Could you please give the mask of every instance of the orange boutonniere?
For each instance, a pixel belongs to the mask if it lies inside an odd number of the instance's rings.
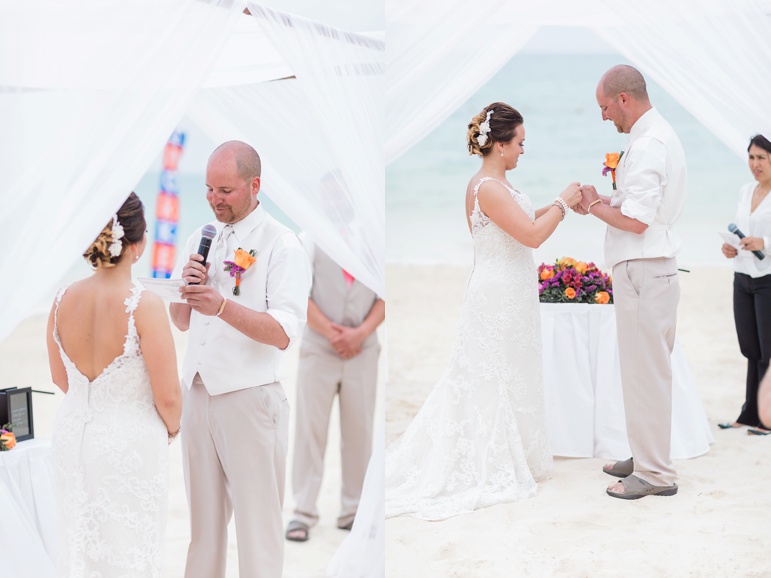
[[[603,176],[606,176],[609,171],[611,173],[613,190],[616,190],[616,179],[615,172],[617,167],[620,160],[623,155],[623,151],[620,153],[606,153],[605,158],[604,167],[602,171]]]
[[[224,270],[230,273],[230,277],[235,277],[235,285],[232,290],[233,294],[237,297],[240,293],[240,282],[242,273],[246,271],[256,260],[254,250],[246,251],[239,247],[235,252],[234,258],[232,261],[228,260],[224,261]]]

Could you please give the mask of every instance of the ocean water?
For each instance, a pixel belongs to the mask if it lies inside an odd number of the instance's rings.
[[[490,102],[503,101],[517,108],[524,116],[526,133],[525,151],[516,169],[508,173],[509,182],[532,199],[536,207],[547,205],[572,181],[595,185],[601,194],[612,193],[610,178],[601,175],[605,153],[621,151],[628,135],[618,134],[610,122],[603,122],[594,97],[597,81],[609,67],[626,62],[616,54],[584,55],[521,54],[516,56],[462,106],[411,149],[386,168],[386,241],[388,262],[422,264],[440,263],[470,265],[473,259],[473,247],[464,216],[464,197],[468,180],[480,167],[479,157],[469,157],[464,141],[469,120]],[[734,220],[739,186],[753,179],[745,161],[728,149],[659,86],[648,80],[651,101],[678,133],[685,149],[689,179],[689,194],[686,208],[677,229],[686,243],[677,259],[682,267],[703,264],[729,265],[719,250],[722,242],[717,234]],[[563,256],[604,264],[603,247],[605,225],[596,218],[569,213],[552,237],[535,252],[537,262],[550,262]]]

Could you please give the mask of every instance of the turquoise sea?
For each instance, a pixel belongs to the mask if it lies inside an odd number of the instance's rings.
[[[479,158],[469,157],[465,145],[466,126],[471,118],[490,102],[504,101],[518,109],[524,116],[526,133],[525,152],[516,169],[508,174],[509,181],[532,199],[537,207],[550,203],[572,180],[595,185],[601,193],[611,194],[610,177],[602,178],[601,171],[605,153],[621,151],[628,135],[618,134],[610,122],[603,123],[594,97],[597,81],[609,67],[626,61],[613,54],[578,55],[518,54],[454,113],[386,169],[386,233],[387,261],[391,263],[439,263],[471,265],[473,249],[464,214],[464,195],[469,178],[479,169]],[[720,252],[721,241],[717,234],[734,220],[739,186],[753,179],[744,160],[728,149],[659,86],[648,80],[651,102],[678,132],[686,152],[689,177],[689,199],[678,229],[686,243],[678,259],[681,266],[728,263]],[[603,264],[604,224],[592,217],[583,217],[570,212],[553,236],[536,251],[536,261],[550,262],[564,255]]]

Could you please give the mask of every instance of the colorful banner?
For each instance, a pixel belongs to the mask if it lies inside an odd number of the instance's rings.
[[[179,199],[176,179],[179,160],[182,154],[185,138],[185,133],[175,131],[169,139],[164,150],[163,163],[163,169],[160,176],[160,191],[157,197],[156,210],[155,240],[153,249],[152,276],[156,278],[169,278],[174,269],[175,261],[175,247],[179,217]]]

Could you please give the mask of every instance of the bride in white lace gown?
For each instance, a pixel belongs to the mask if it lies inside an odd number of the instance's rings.
[[[386,517],[407,514],[427,520],[443,519],[498,503],[516,501],[536,494],[536,481],[548,476],[553,466],[544,424],[540,322],[536,269],[531,248],[539,246],[553,232],[569,207],[581,200],[579,183],[572,183],[553,204],[535,211],[529,198],[512,187],[506,179],[506,171],[514,169],[523,150],[525,133],[521,114],[504,103],[492,103],[471,121],[468,132],[469,152],[483,157],[481,169],[469,182],[466,198],[466,213],[474,244],[474,266],[467,286],[458,332],[448,365],[441,378],[404,434],[386,450]]]
[[[146,248],[144,207],[133,193],[84,255],[96,269],[95,275],[60,290],[52,308],[47,335],[49,359],[53,381],[66,393],[53,427],[53,447],[59,521],[59,577],[71,578],[161,577],[168,491],[168,444],[180,427],[181,400],[174,345],[164,304],[157,295],[142,292],[131,282],[131,267]]]

